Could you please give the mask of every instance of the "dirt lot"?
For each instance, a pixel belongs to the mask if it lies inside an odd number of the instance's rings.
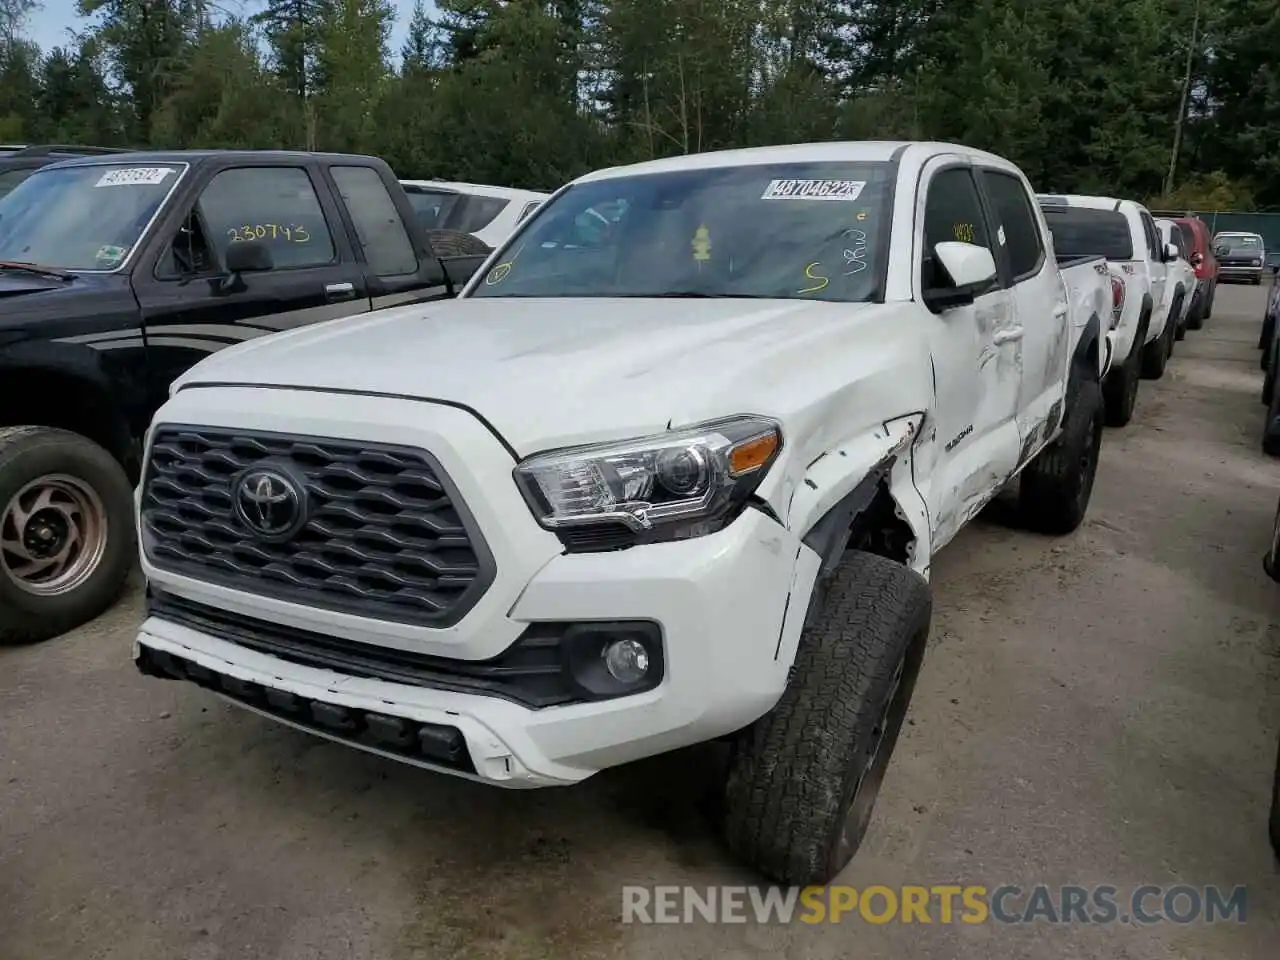
[[[857,919],[827,926],[625,926],[620,923],[622,884],[749,883],[708,834],[696,798],[706,764],[699,751],[656,759],[566,790],[511,794],[404,768],[308,737],[221,704],[201,690],[139,677],[128,660],[141,603],[137,593],[92,627],[39,647],[0,650],[0,960],[293,960],[445,958],[720,957],[1273,958],[1280,938],[1280,874],[1265,840],[1265,816],[1280,719],[1280,592],[1259,566],[1280,491],[1280,467],[1259,453],[1258,288],[1223,287],[1210,326],[1182,343],[1163,382],[1143,384],[1135,423],[1108,435],[1089,522],[1065,541],[1032,537],[988,518],[956,540],[934,567],[937,611],[930,654],[865,848],[840,880],[850,884],[1111,884],[1126,892],[1142,884],[1248,886],[1246,923],[1130,925],[869,925]]]

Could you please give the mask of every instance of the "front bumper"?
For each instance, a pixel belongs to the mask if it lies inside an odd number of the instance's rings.
[[[1265,269],[1263,266],[1227,265],[1219,264],[1219,279],[1247,279],[1252,280],[1262,277]]]
[[[420,445],[444,462],[494,551],[498,574],[486,594],[458,624],[440,629],[391,624],[257,596],[157,569],[144,555],[144,572],[155,587],[186,602],[351,643],[469,661],[491,658],[506,649],[532,624],[643,620],[657,624],[661,630],[664,674],[660,684],[646,693],[536,709],[498,696],[355,675],[287,659],[154,615],[143,621],[134,656],[143,672],[193,679],[252,709],[311,732],[413,764],[512,788],[574,783],[606,768],[738,731],[772,708],[783,692],[819,563],[816,555],[770,516],[751,508],[727,528],[710,536],[605,553],[562,553],[557,540],[538,527],[510,480],[511,457],[463,411],[390,399],[278,394],[267,403],[257,390],[201,390],[198,399],[179,393],[159,415],[169,421],[283,430]],[[367,736],[371,722],[381,733],[408,734],[408,747]]]

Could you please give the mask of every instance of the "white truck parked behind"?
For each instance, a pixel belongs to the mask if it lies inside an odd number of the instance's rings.
[[[1170,245],[1177,249],[1178,257],[1167,263],[1167,278],[1165,290],[1169,324],[1173,326],[1175,340],[1184,340],[1187,328],[1191,305],[1195,298],[1198,281],[1191,261],[1193,250],[1190,240],[1176,220],[1161,217],[1155,221],[1160,235],[1162,245],[1166,250]]]
[[[823,883],[847,864],[862,839],[924,656],[932,607],[928,578],[934,555],[1010,481],[1020,476],[1020,507],[1029,526],[1060,535],[1080,525],[1090,500],[1103,430],[1101,317],[1072,315],[1044,222],[1025,177],[1009,161],[961,146],[925,143],[827,143],[685,156],[593,173],[560,190],[494,254],[459,299],[308,328],[221,352],[184,375],[151,427],[137,505],[150,603],[134,652],[143,673],[195,682],[281,722],[405,762],[510,788],[574,784],[605,768],[717,738],[730,740],[723,827],[731,849],[767,876],[786,883]],[[605,229],[584,211],[611,209]]]
[[[1053,235],[1055,250],[1061,255],[1090,255],[1106,257],[1111,273],[1122,283],[1117,289],[1119,308],[1111,370],[1104,383],[1107,421],[1112,426],[1125,426],[1132,417],[1140,378],[1160,379],[1172,349],[1174,326],[1166,324],[1170,305],[1165,296],[1168,263],[1177,260],[1177,247],[1162,245],[1156,223],[1145,207],[1132,201],[1102,197],[1071,195],[1040,195],[1039,201]]]

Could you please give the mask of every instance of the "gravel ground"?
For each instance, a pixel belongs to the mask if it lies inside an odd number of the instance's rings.
[[[1280,875],[1266,841],[1265,821],[1280,718],[1280,592],[1259,565],[1280,491],[1280,468],[1259,453],[1258,287],[1222,287],[1209,327],[1182,342],[1163,381],[1142,384],[1135,422],[1107,436],[1089,520],[1077,534],[1059,541],[1028,535],[987,517],[959,537],[934,565],[935,621],[930,653],[865,846],[840,881],[862,888],[872,884],[1111,884],[1126,892],[1142,884],[1247,886],[1246,923],[1129,925],[869,924],[854,918],[837,925],[622,925],[622,885],[748,883],[708,832],[697,798],[708,766],[704,751],[689,751],[610,772],[576,788],[513,794],[404,768],[272,724],[189,687],[140,677],[128,660],[141,603],[137,592],[93,625],[40,647],[0,650],[0,960],[279,960],[592,957],[991,958],[1273,958],[1280,938]]]

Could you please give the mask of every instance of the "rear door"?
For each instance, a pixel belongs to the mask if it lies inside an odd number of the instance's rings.
[[[1010,297],[1017,334],[1021,337],[1017,413],[1021,444],[1019,466],[1051,436],[1062,413],[1065,381],[1071,340],[1066,292],[1055,260],[1049,257],[1044,232],[1030,190],[1019,176],[1005,169],[981,168],[980,178],[996,227],[996,244],[1007,265]]]
[[[373,309],[440,299],[449,295],[443,269],[425,241],[415,243],[415,237],[425,236],[413,221],[416,215],[407,197],[392,178],[389,170],[353,163],[330,163],[326,169],[341,202],[343,215],[355,240],[355,254],[363,265],[369,298]]]
[[[297,326],[367,312],[371,305],[364,272],[353,253],[333,194],[311,168],[301,162],[296,165],[235,164],[215,171],[193,200],[169,219],[169,234],[151,265],[143,261],[134,275],[135,292],[141,306],[154,389],[162,395],[174,378],[205,356],[220,348]],[[230,283],[225,273],[226,253],[234,244],[254,240],[270,250],[273,266],[269,271],[242,274],[238,283]]]

